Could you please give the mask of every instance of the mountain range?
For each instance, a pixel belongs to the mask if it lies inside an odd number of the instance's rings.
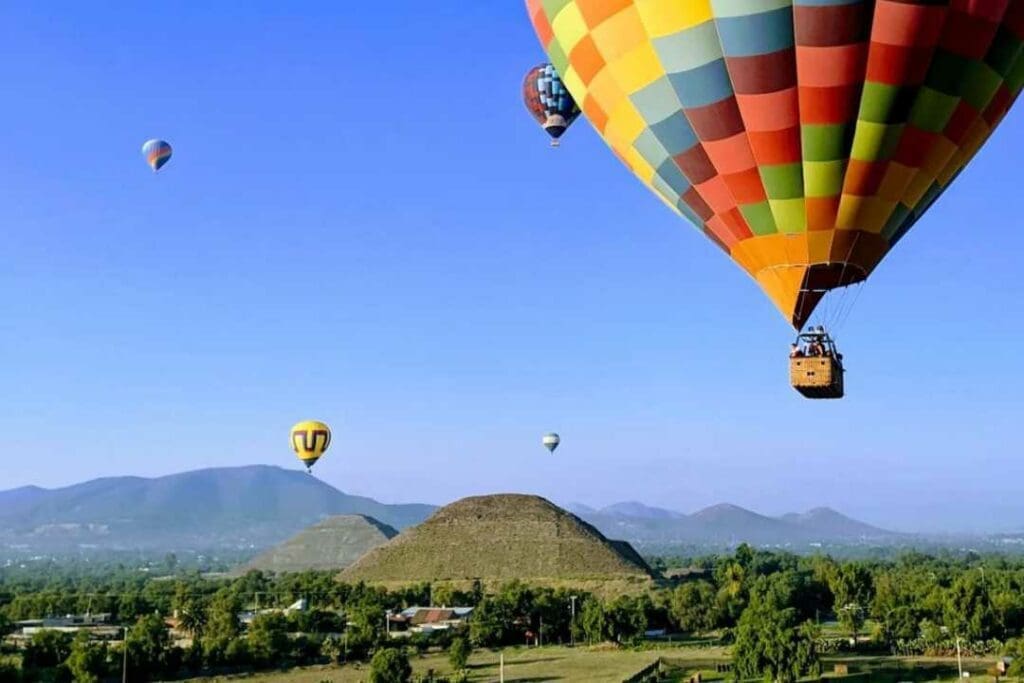
[[[391,505],[344,493],[304,472],[268,466],[252,466],[198,470],[156,478],[126,477],[103,478],[57,489],[26,487],[0,492],[0,546],[66,551],[84,547],[93,548],[155,550],[266,549],[310,526],[335,515],[355,514],[368,516],[399,530],[421,523],[437,508],[424,504]],[[718,505],[690,514],[645,505],[638,502],[623,502],[598,509],[578,504],[567,508],[610,538],[625,540],[644,553],[667,552],[684,547],[725,547],[743,542],[764,546],[787,546],[797,550],[821,544],[898,543],[910,537],[873,527],[826,508],[772,518],[729,504]]]
[[[155,478],[125,477],[102,478],[59,489],[26,487],[0,492],[0,544],[64,551],[84,546],[97,548],[167,550],[234,548],[266,548],[325,518],[343,514],[363,514],[399,529],[421,522],[434,510],[434,506],[418,504],[386,505],[372,499],[346,494],[306,473],[269,466],[252,466],[232,468],[204,469]]]
[[[732,504],[719,504],[688,514],[663,508],[651,507],[638,502],[624,502],[598,509],[578,504],[569,504],[568,509],[595,526],[605,535],[626,540],[643,551],[656,552],[676,546],[696,546],[729,547],[742,542],[767,546],[804,546],[871,543],[876,544],[895,543],[910,537],[903,534],[884,530],[850,518],[830,508],[821,507],[802,513],[792,513],[776,517],[765,516]]]

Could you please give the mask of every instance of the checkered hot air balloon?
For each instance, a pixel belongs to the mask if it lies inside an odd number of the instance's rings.
[[[173,151],[170,144],[164,140],[156,139],[151,139],[144,143],[141,151],[147,162],[154,172],[158,171],[170,160]]]
[[[621,160],[666,203],[697,226],[747,272],[795,327],[802,328],[826,292],[865,280],[971,160],[1004,117],[1024,85],[1024,0],[526,0],[528,13],[553,64],[584,113]]]
[[[542,64],[530,70],[524,79],[523,88],[524,103],[531,114],[552,138],[552,146],[558,146],[560,138],[572,123],[579,117],[580,111],[575,101],[564,85],[555,68],[550,64]]]

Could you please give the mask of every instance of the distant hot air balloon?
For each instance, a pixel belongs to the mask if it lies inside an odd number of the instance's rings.
[[[159,171],[171,158],[173,151],[170,144],[164,140],[156,139],[152,139],[145,142],[142,147],[142,153],[150,166],[154,172]]]
[[[564,85],[555,67],[550,64],[542,64],[530,70],[524,79],[523,88],[524,101],[527,109],[552,138],[552,146],[559,146],[559,139],[580,114],[577,104]]]
[[[329,447],[331,442],[331,430],[325,423],[317,421],[303,421],[292,427],[290,434],[291,445],[297,456],[305,465],[310,472],[312,467],[321,457]]]
[[[1024,86],[1024,0],[583,0],[525,0],[540,42],[584,113],[620,159],[667,204],[698,227],[755,280],[794,328],[802,328],[828,291],[865,280],[971,160],[1004,117]],[[996,243],[997,226],[978,225],[963,234]]]
[[[560,443],[560,436],[556,433],[551,433],[544,435],[542,442],[543,446],[553,453]]]

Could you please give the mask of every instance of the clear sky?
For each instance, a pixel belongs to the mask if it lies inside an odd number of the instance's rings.
[[[0,484],[58,486],[108,474],[156,475],[200,467],[264,463],[298,467],[286,441],[290,423],[308,417],[329,421],[336,439],[316,474],[340,489],[389,501],[442,503],[472,493],[522,491],[597,505],[632,499],[685,511],[726,500],[772,514],[827,504],[872,522],[905,529],[1024,528],[1021,355],[1024,234],[1019,213],[1024,113],[1013,111],[988,147],[875,274],[839,336],[848,360],[848,398],[841,402],[805,402],[787,384],[788,327],[751,280],[633,179],[582,120],[555,152],[520,103],[521,76],[544,58],[520,2],[318,2],[38,3],[11,0],[0,5]],[[171,140],[176,156],[158,176],[147,169],[138,148],[150,136]],[[560,431],[564,446],[550,458],[539,442],[547,430]]]

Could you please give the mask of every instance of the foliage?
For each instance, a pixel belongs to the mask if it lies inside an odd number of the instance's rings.
[[[77,683],[98,683],[109,673],[108,652],[106,644],[91,642],[89,635],[84,632],[79,632],[72,642],[70,654],[65,662],[66,667]]]
[[[761,577],[752,590],[750,603],[741,616],[737,629],[734,657],[737,678],[761,677],[781,683],[792,683],[802,676],[815,672],[819,664],[816,648],[817,635],[811,622],[800,623],[798,610],[792,606],[794,594],[786,584],[785,577],[781,576]]]
[[[452,668],[457,671],[465,669],[472,651],[472,646],[466,638],[460,637],[454,638],[449,648],[449,662]]]
[[[716,608],[716,593],[714,585],[707,581],[695,581],[686,583],[676,588],[673,592],[670,599],[670,612],[673,619],[680,630],[690,633],[699,633],[714,629],[718,622],[718,612]]]
[[[129,630],[126,639],[128,667],[132,680],[146,680],[168,670],[172,670],[170,655],[170,637],[163,620],[158,614],[142,616]]]
[[[70,634],[49,629],[45,629],[34,634],[27,645],[23,655],[24,667],[29,668],[36,668],[40,669],[56,667],[64,662],[71,653],[72,636]]]
[[[385,648],[377,651],[371,660],[369,678],[370,683],[406,683],[411,680],[412,670],[408,657],[402,650],[391,648]]]
[[[256,615],[249,627],[247,637],[250,655],[254,664],[259,667],[265,667],[279,663],[288,656],[290,648],[290,641],[288,635],[288,622],[282,614],[278,613]]]

